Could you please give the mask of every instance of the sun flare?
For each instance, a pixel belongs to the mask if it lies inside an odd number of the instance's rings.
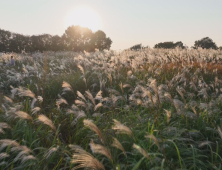
[[[92,31],[96,31],[100,29],[101,29],[101,24],[99,15],[94,11],[91,9],[87,7],[79,7],[74,9],[67,14],[66,21],[65,25],[67,26],[76,25],[74,26],[78,25],[84,27],[86,27],[92,30]]]

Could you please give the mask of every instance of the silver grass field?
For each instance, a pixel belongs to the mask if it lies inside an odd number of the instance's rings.
[[[100,170],[170,170],[174,169],[193,170],[222,170],[222,51],[201,49],[183,49],[177,48],[172,50],[160,49],[145,49],[137,51],[126,50],[121,52],[109,51],[89,53],[85,52],[80,53],[70,52],[51,52],[28,54],[13,54],[15,61],[15,67],[10,67],[6,65],[10,60],[11,54],[0,54],[0,169],[32,170],[67,170],[71,169]]]

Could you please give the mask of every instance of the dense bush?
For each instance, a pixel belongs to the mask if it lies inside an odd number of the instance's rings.
[[[218,49],[217,45],[216,45],[214,41],[213,43],[213,40],[208,37],[204,37],[206,38],[203,38],[200,40],[195,41],[194,47],[196,48],[200,47],[204,49],[211,49],[209,48],[214,49],[216,49],[214,50]]]
[[[163,42],[162,44],[162,42],[155,45],[154,48],[160,48],[169,49],[173,49],[177,47],[184,48],[185,48],[185,47],[181,41],[175,43],[171,42]]]

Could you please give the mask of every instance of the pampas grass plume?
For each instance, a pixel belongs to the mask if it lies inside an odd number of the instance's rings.
[[[53,123],[49,118],[44,115],[39,115],[38,117],[38,121],[42,122],[42,123],[47,125],[50,126],[53,131],[56,131],[56,128]]]
[[[84,119],[83,124],[84,122],[84,126],[90,129],[96,133],[99,137],[102,142],[104,142],[102,134],[98,127],[91,121],[87,119]]]

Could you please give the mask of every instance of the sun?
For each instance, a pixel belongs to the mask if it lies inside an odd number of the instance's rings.
[[[78,7],[69,12],[67,15],[65,23],[66,27],[69,26],[73,25],[77,26],[78,25],[82,27],[86,27],[92,30],[92,31],[96,31],[100,29],[101,29],[101,23],[99,15],[94,11],[90,8],[86,7]]]

